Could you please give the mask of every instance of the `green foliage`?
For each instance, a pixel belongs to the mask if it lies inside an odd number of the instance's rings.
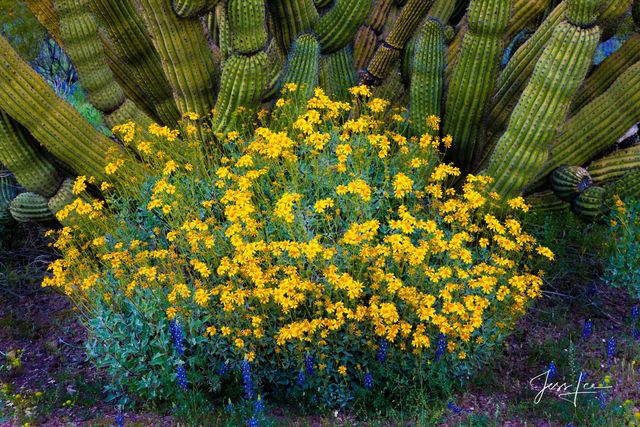
[[[10,40],[11,44],[19,53],[26,60],[30,62],[36,59],[40,52],[40,47],[47,37],[45,31],[22,0],[0,0],[0,32]]]

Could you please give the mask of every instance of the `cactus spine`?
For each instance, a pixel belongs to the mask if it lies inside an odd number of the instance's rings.
[[[540,57],[529,82],[515,108],[506,131],[499,140],[490,158],[486,172],[496,180],[492,186],[494,191],[508,197],[518,195],[536,174],[546,161],[548,146],[556,136],[557,129],[564,119],[571,100],[587,72],[600,37],[600,31],[597,26],[585,29],[564,21],[557,26],[547,46]],[[580,6],[590,1],[575,0]]]
[[[227,7],[231,30],[232,44],[234,51],[243,54],[249,54],[264,49],[268,40],[268,36],[265,25],[266,17],[265,0],[228,0]]]
[[[268,2],[274,27],[274,32],[279,43],[283,51],[289,52],[295,39],[302,33],[313,28],[319,17],[317,10],[312,0],[274,0]]]
[[[219,0],[173,0],[173,8],[177,15],[184,18],[192,18],[206,13],[214,9]]]
[[[444,86],[445,49],[443,28],[441,23],[434,19],[429,19],[421,29],[415,44],[415,55],[410,90],[410,122],[413,133],[421,135],[428,131],[425,118],[431,115],[441,117],[441,102]]]
[[[327,79],[326,86],[328,90],[328,94],[331,98],[342,101],[348,101],[350,97],[348,89],[357,84],[357,78],[354,61],[353,51],[350,45],[334,53],[326,55],[323,58],[326,64],[326,69]]]
[[[361,25],[365,20],[373,8],[373,0],[336,0],[333,7],[315,23],[314,28],[318,36],[321,47],[323,53],[329,53],[337,51],[347,45],[353,38]]]
[[[464,37],[457,64],[452,76],[446,102],[444,132],[455,136],[454,144],[449,154],[450,158],[455,158],[457,165],[468,171],[482,150],[483,141],[481,130],[490,99],[492,89],[498,72],[499,62],[503,49],[503,37],[508,25],[514,0],[471,0],[468,16],[469,31]]]

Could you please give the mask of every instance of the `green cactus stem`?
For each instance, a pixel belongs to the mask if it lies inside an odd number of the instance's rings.
[[[606,210],[605,205],[605,200],[606,192],[605,188],[598,186],[591,186],[581,193],[573,202],[571,207],[574,213],[575,213],[582,219],[588,222],[593,222],[598,220],[602,217]]]
[[[604,60],[586,79],[571,106],[571,113],[575,113],[586,105],[605,92],[615,81],[624,72],[632,65],[640,60],[640,34],[633,34],[619,49]]]
[[[284,52],[289,52],[293,43],[299,35],[313,28],[319,18],[319,14],[312,0],[273,0],[268,2],[269,9],[271,13],[275,36]]]
[[[449,159],[454,159],[458,166],[468,171],[482,152],[484,139],[481,131],[498,71],[500,58],[503,51],[503,37],[508,25],[514,0],[473,0],[469,6],[468,19],[469,31],[464,37],[456,66],[452,75],[446,100],[444,127],[444,133],[454,136],[454,144],[447,154]]]
[[[25,129],[7,115],[4,111],[0,109],[0,161],[11,170],[18,181],[26,190],[47,196],[54,194],[63,178],[49,156],[37,144]]]
[[[100,181],[108,179],[105,169],[110,154],[121,152],[119,145],[99,132],[89,123],[69,104],[58,97],[50,86],[18,55],[5,38],[0,36],[0,107],[14,119],[27,129],[47,150],[80,174],[95,177]],[[126,170],[126,175],[134,179],[140,176],[140,170],[132,162],[122,168]]]
[[[233,125],[239,107],[251,108],[256,106],[266,91],[269,81],[269,75],[265,71],[268,64],[268,59],[265,52],[260,52],[252,56],[234,55],[227,60],[224,66],[221,79],[221,86],[216,103],[212,129],[216,132],[223,132]]]
[[[570,207],[570,204],[558,198],[553,191],[549,190],[540,192],[530,195],[525,198],[525,202],[529,205],[532,213],[543,214],[563,212],[569,211]]]
[[[58,22],[58,16],[53,3],[53,0],[24,0],[24,2],[27,6],[53,39],[60,45],[62,46],[62,39]]]
[[[189,112],[194,112],[202,116],[207,115],[214,104],[215,96],[216,80],[218,75],[218,66],[210,49],[200,20],[194,19],[178,18],[173,11],[169,0],[135,0],[161,60],[162,67],[171,87],[180,115]]]
[[[587,170],[579,166],[564,166],[555,170],[551,176],[551,182],[552,188],[557,197],[562,200],[568,202],[572,201],[582,192],[592,185],[592,178]]]
[[[75,179],[71,178],[66,178],[60,186],[57,192],[48,200],[47,205],[51,213],[55,215],[67,205],[71,203],[77,196],[73,194],[72,190],[74,185]]]
[[[611,208],[615,206],[615,202],[617,198],[626,201],[633,198],[636,201],[640,200],[640,169],[634,169],[628,171],[620,178],[606,187],[605,201],[605,205]]]
[[[604,93],[585,106],[565,122],[555,143],[551,148],[550,158],[539,173],[537,181],[531,187],[537,188],[544,183],[545,178],[558,166],[564,164],[584,164],[602,151],[612,146],[627,130],[640,121],[640,109],[636,108],[640,100],[640,61],[626,70]]]
[[[612,182],[620,178],[627,172],[631,170],[640,168],[640,145],[634,146],[618,150],[606,156],[592,162],[587,168],[591,174],[595,183],[601,185]]]
[[[0,225],[7,225],[14,221],[9,209],[10,202],[15,198],[18,193],[18,184],[13,175],[6,167],[0,164]]]
[[[322,53],[332,53],[344,47],[352,41],[360,26],[369,15],[373,7],[373,0],[336,0],[333,7],[315,23],[314,30],[318,35]]]
[[[357,84],[357,77],[354,60],[353,49],[349,45],[338,51],[324,56],[326,64],[326,69],[327,79],[326,86],[328,90],[328,94],[332,99],[346,102],[351,98],[348,89]]]
[[[528,183],[533,180],[547,159],[549,146],[557,135],[557,130],[563,122],[571,100],[587,72],[600,37],[599,27],[595,26],[584,29],[564,21],[556,27],[553,34],[534,69],[531,78],[515,108],[506,131],[497,143],[490,157],[486,173],[495,179],[491,189],[506,197],[511,197],[520,194]]]
[[[59,25],[64,44],[65,50],[75,65],[81,85],[87,92],[88,98],[95,107],[104,112],[111,112],[118,108],[124,101],[125,97],[123,91],[116,81],[113,74],[106,61],[103,46],[98,35],[98,28],[96,20],[91,12],[89,0],[53,0],[60,18]]]
[[[9,208],[11,215],[16,221],[24,223],[33,222],[44,222],[55,221],[55,217],[48,207],[48,199],[36,193],[25,192],[18,195],[10,203]]]
[[[264,49],[267,45],[268,37],[266,26],[266,8],[264,0],[227,0],[227,8],[231,33],[232,46],[235,52],[242,54],[250,54]]]
[[[206,14],[214,9],[218,2],[218,0],[173,0],[173,9],[178,16],[185,18],[191,18]]]
[[[413,133],[420,135],[426,133],[429,129],[426,124],[426,117],[433,115],[441,118],[441,103],[444,85],[445,49],[443,27],[439,20],[430,19],[425,22],[419,33],[415,47],[415,57],[410,88],[410,124]]]

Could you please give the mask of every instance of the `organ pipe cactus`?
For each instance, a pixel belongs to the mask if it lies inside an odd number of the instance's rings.
[[[213,132],[226,132],[237,118],[238,108],[270,107],[286,82],[298,83],[300,91],[286,95],[296,100],[281,110],[293,117],[303,112],[315,86],[320,84],[330,96],[344,101],[350,97],[347,88],[360,82],[379,86],[373,93],[406,102],[409,136],[429,132],[453,136],[454,145],[445,158],[470,172],[485,172],[495,177],[494,190],[509,196],[540,190],[544,196],[532,196],[540,209],[564,209],[569,205],[547,192],[552,184],[560,196],[586,212],[599,186],[606,189],[606,200],[615,187],[630,195],[640,194],[634,175],[639,168],[635,146],[611,152],[618,139],[640,118],[640,40],[636,30],[618,51],[597,66],[592,65],[593,52],[602,32],[613,35],[623,16],[639,16],[637,0],[473,0],[469,1],[317,0],[25,0],[36,16],[69,54],[92,103],[103,112],[109,127],[132,120],[143,133],[154,121],[173,127],[184,113],[213,114]],[[69,190],[58,163],[67,165],[74,173],[114,181],[142,178],[144,167],[131,158],[116,177],[107,173],[105,167],[122,152],[120,144],[100,134],[63,100],[18,56],[5,39],[0,37],[0,109],[5,129],[0,157],[30,194],[39,194],[57,209]],[[504,49],[526,28],[531,37],[514,51],[503,70],[499,65]],[[569,171],[583,177],[585,166],[594,180],[586,189],[563,174]],[[442,115],[441,133],[425,127],[426,116]]]

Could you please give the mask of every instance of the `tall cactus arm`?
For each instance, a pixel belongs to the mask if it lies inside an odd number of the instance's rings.
[[[319,14],[314,4],[313,0],[270,0],[268,4],[271,14],[274,27],[275,36],[284,52],[289,52],[295,39],[302,33],[311,29],[319,19]]]
[[[178,16],[185,18],[190,18],[199,16],[204,14],[213,10],[218,2],[218,0],[173,0],[173,6],[174,10]]]
[[[409,0],[402,9],[400,15],[382,44],[377,49],[367,68],[366,72],[371,75],[370,80],[375,81],[381,81],[386,77],[392,65],[400,56],[402,50],[420,23],[426,15],[433,3],[433,0]]]
[[[120,146],[99,132],[78,113],[71,105],[59,98],[47,83],[24,61],[20,57],[5,38],[0,36],[0,107],[24,127],[50,152],[82,175],[95,176],[100,182],[109,178],[105,170],[109,155],[120,152]],[[139,176],[139,170],[131,169],[128,173],[134,178]]]
[[[41,149],[24,128],[8,116],[4,111],[0,109],[0,162],[12,171],[17,181],[28,191],[34,192],[48,197],[54,195],[63,178],[46,153]]]
[[[606,40],[614,36],[623,17],[628,14],[629,10],[632,6],[633,0],[608,0],[602,9],[600,17],[599,24],[603,31],[603,40]]]
[[[616,151],[604,157],[594,161],[587,168],[596,184],[601,185],[614,181],[622,176],[627,172],[631,170],[640,168],[640,145],[630,147]]]
[[[500,57],[503,51],[503,37],[508,25],[513,5],[513,0],[472,0],[468,14],[469,31],[464,37],[457,64],[452,76],[446,100],[444,132],[454,136],[454,144],[448,153],[449,159],[468,171],[483,148],[482,127],[489,104],[491,95],[498,72]]]
[[[410,88],[410,125],[414,134],[420,135],[427,132],[426,117],[433,115],[441,118],[441,106],[444,82],[445,48],[443,26],[438,20],[430,19],[422,27],[417,38],[415,48],[415,57]]]
[[[27,6],[51,36],[58,44],[62,45],[62,40],[58,20],[58,16],[53,3],[53,0],[23,0]]]
[[[318,35],[321,47],[323,53],[329,53],[334,52],[342,48],[352,41],[356,33],[361,25],[369,15],[373,7],[373,0],[336,0],[333,7],[315,23],[314,29]]]
[[[116,81],[111,70],[108,66],[105,58],[103,46],[99,38],[97,23],[89,7],[89,0],[53,0],[60,19],[60,29],[66,52],[76,67],[81,85],[87,92],[90,101],[98,109],[104,112],[111,112],[118,108],[124,101],[125,97],[123,91]]]
[[[547,17],[534,33],[515,53],[499,77],[497,83],[488,125],[489,132],[497,135],[506,125],[512,110],[524,88],[539,58],[557,25],[564,20],[566,9],[566,2],[561,2]]]
[[[570,101],[587,73],[601,34],[600,29],[596,26],[585,29],[564,21],[557,26],[534,71],[514,111],[506,131],[497,143],[490,157],[486,173],[494,178],[492,189],[507,198],[520,194],[528,183],[534,178],[547,159],[549,145],[556,136],[557,129],[564,120]]]
[[[360,28],[357,33],[354,40],[354,56],[357,70],[364,68],[369,62],[374,53],[378,41],[378,37],[382,31],[392,4],[392,0],[377,0],[374,5],[373,9],[368,18]]]
[[[196,19],[179,18],[173,11],[169,0],[135,0],[140,10],[154,45],[159,54],[164,72],[169,82],[180,113],[194,112],[202,116],[208,114],[215,102],[216,81],[218,74],[218,66],[211,51],[200,21]]]
[[[545,182],[547,176],[557,167],[564,164],[572,164],[577,165],[584,164],[603,150],[613,145],[627,130],[640,121],[640,61],[626,71],[600,96],[581,109],[563,125],[555,144],[551,147],[550,158],[540,172],[537,180],[532,187],[537,188]]]
[[[348,102],[350,98],[349,89],[357,84],[357,75],[354,62],[353,49],[349,45],[334,53],[325,55],[327,81],[326,83],[328,95],[333,99]]]
[[[620,75],[624,72],[632,65],[640,60],[640,34],[633,34],[619,49],[608,57],[599,65],[594,70],[585,81],[573,102],[570,112],[574,113],[599,96],[607,90]]]
[[[455,10],[455,2],[450,0],[435,0],[432,5],[428,13],[429,17],[439,20],[443,25],[447,24],[451,16]]]
[[[99,21],[102,28],[106,30],[113,49],[121,60],[133,72],[127,77],[143,89],[149,102],[154,105],[154,110],[163,123],[172,124],[179,120],[180,116],[167,79],[163,71],[160,59],[151,41],[141,18],[137,13],[131,0],[91,0],[92,9]],[[109,49],[105,49],[112,69],[113,69],[113,55],[109,55]],[[118,77],[114,69],[114,74]]]
[[[266,27],[266,9],[264,0],[228,0],[227,5],[233,48],[235,52],[243,54],[249,54],[265,49],[268,39],[268,35]]]

